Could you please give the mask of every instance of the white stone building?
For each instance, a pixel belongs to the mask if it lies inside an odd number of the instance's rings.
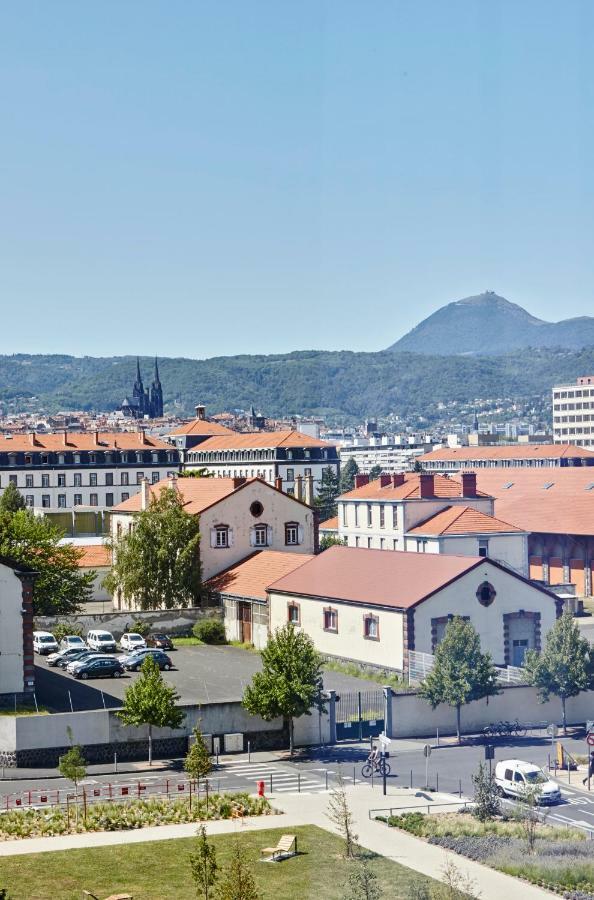
[[[32,593],[35,574],[28,566],[0,556],[0,698],[7,696],[14,700],[14,694],[19,700],[24,695],[32,695],[35,687],[35,674],[32,639],[33,627]]]
[[[553,440],[555,444],[565,444],[569,443],[594,450],[594,376],[580,376],[574,384],[557,385],[552,388],[553,418]]]

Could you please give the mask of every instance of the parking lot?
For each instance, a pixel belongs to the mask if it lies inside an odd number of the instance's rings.
[[[241,698],[254,673],[261,668],[261,659],[259,654],[234,647],[201,646],[182,647],[170,653],[175,669],[163,673],[165,680],[176,688],[183,703],[195,703],[233,701]],[[120,707],[127,686],[139,676],[135,673],[127,673],[119,679],[105,678],[82,682],[67,674],[62,669],[48,667],[46,658],[36,655],[36,694],[38,704],[45,706],[52,711],[88,710],[106,707]],[[374,683],[332,671],[326,671],[324,677],[325,690],[352,691],[373,689]]]

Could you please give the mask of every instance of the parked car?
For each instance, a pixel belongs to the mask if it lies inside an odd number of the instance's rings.
[[[157,662],[159,669],[168,671],[173,668],[173,664],[169,656],[162,651],[157,649],[153,649],[147,653],[139,654],[133,654],[121,661],[124,668],[129,671],[139,671],[145,659],[150,656]]]
[[[47,657],[47,662],[48,666],[53,667],[57,667],[60,661],[66,660],[70,661],[74,655],[82,651],[73,650],[66,650],[60,649],[59,651],[51,654]]]
[[[546,773],[538,766],[534,764],[515,759],[509,759],[497,763],[495,770],[495,781],[500,794],[518,799],[522,799],[530,788],[537,787],[539,790],[538,803],[545,805],[561,802],[561,791],[558,783],[550,779]]]
[[[155,633],[147,635],[146,642],[147,647],[154,647],[163,650],[170,651],[175,649],[174,645],[170,637],[163,633]]]
[[[129,652],[138,649],[143,649],[147,646],[145,640],[139,633],[125,633],[121,636],[120,643],[121,649]]]
[[[72,650],[57,654],[57,658],[54,664],[59,668],[65,669],[69,664],[90,656],[94,656],[98,655],[98,651],[85,649],[83,650]]]
[[[60,642],[60,651],[69,650],[73,649],[80,650],[86,649],[87,645],[82,637],[77,635],[67,635]]]
[[[159,651],[152,648],[140,647],[132,650],[119,655],[117,658],[120,662],[133,656],[136,657],[142,657]]]
[[[123,669],[118,660],[112,657],[99,656],[87,660],[77,667],[73,673],[75,678],[85,680],[91,678],[112,677],[119,678],[123,673]]]
[[[108,631],[94,630],[87,633],[87,646],[91,649],[98,650],[105,652],[116,651],[117,647],[116,642],[112,634]]]
[[[82,654],[79,658],[67,662],[66,671],[70,674],[74,674],[77,669],[91,659],[104,658],[110,659],[114,657],[103,654],[98,651],[88,651]]]
[[[33,631],[33,648],[35,652],[41,655],[46,655],[58,651],[58,644],[53,634],[43,631]]]

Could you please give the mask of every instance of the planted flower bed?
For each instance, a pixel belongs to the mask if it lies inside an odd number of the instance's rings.
[[[502,817],[482,823],[469,814],[446,814],[426,816],[417,811],[383,819],[390,827],[398,827],[435,844],[516,877],[522,878],[559,894],[568,900],[594,900],[594,842],[587,840],[584,833],[577,830],[538,825],[533,852],[528,850],[522,823]]]
[[[86,815],[82,809],[56,807],[46,810],[36,809],[14,810],[0,814],[0,840],[47,836],[94,831],[109,831],[135,829],[152,826],[231,818],[234,810],[241,808],[245,816],[269,815],[275,813],[266,798],[255,798],[246,793],[228,794],[223,795],[215,793],[210,795],[207,803],[206,799],[194,799],[191,805],[188,799],[169,800],[165,799],[130,800],[124,803],[102,802],[87,806]]]

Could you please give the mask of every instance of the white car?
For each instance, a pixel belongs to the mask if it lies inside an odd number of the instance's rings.
[[[33,648],[35,652],[41,655],[46,655],[59,651],[58,643],[53,634],[43,631],[33,631]]]
[[[146,649],[146,643],[143,637],[137,633],[124,633],[120,640],[120,648],[128,652],[132,652],[138,649]]]
[[[84,650],[87,646],[83,638],[77,635],[67,635],[60,642],[60,650],[62,651],[74,649],[79,650]]]
[[[558,783],[550,779],[546,773],[538,766],[534,764],[515,759],[509,759],[497,763],[495,770],[495,781],[501,795],[521,799],[526,796],[527,791],[534,787],[539,789],[538,803],[545,805],[561,802],[561,791]]]
[[[88,631],[86,642],[89,649],[98,650],[104,652],[115,652],[117,648],[116,642],[112,634],[109,632],[101,630]]]

